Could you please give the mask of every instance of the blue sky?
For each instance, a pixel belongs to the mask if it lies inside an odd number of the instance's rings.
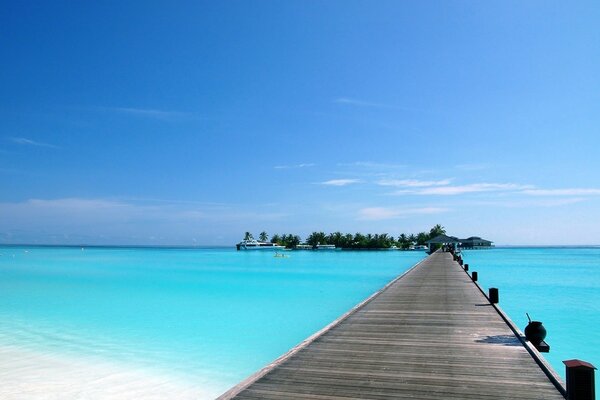
[[[456,236],[477,234],[501,244],[598,244],[600,213],[600,27],[600,5],[596,2],[504,2],[238,1],[216,2],[31,2],[5,3],[0,12],[0,243],[103,244],[233,244],[245,231],[307,234],[314,230],[397,234],[424,231],[439,222]]]

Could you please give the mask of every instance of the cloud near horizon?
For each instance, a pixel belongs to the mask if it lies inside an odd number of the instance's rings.
[[[166,201],[158,204],[148,204],[108,199],[59,198],[57,199],[29,199],[21,202],[7,203],[0,203],[0,220],[8,224],[12,221],[27,224],[43,224],[47,222],[58,223],[62,225],[84,225],[94,221],[99,225],[124,224],[135,223],[135,221],[150,222],[164,221],[173,222],[192,222],[201,220],[222,221],[251,220],[271,220],[280,218],[288,214],[272,211],[264,212],[248,212],[244,209],[239,209],[234,206],[170,202]]]
[[[217,228],[232,232],[239,232],[242,226],[268,221],[273,222],[280,221],[287,217],[287,213],[264,206],[256,210],[248,211],[246,207],[235,205],[213,205],[183,204],[179,202],[154,204],[108,199],[59,198],[57,199],[30,199],[18,202],[0,202],[0,243],[65,243],[86,244],[103,243],[108,244],[131,243],[135,244],[154,243],[191,243],[192,238],[200,237],[205,244],[215,244],[215,232]]]

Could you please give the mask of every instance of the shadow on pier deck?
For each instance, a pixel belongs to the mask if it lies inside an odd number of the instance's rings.
[[[507,324],[449,253],[436,252],[351,312],[273,363],[225,393],[219,399],[431,399],[565,399],[561,393],[539,366]]]

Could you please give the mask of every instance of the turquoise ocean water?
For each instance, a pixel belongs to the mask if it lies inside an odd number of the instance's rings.
[[[529,313],[532,319],[542,321],[548,332],[546,340],[551,345],[551,351],[543,355],[563,378],[565,374],[563,360],[578,358],[600,367],[600,248],[596,247],[582,248],[566,247],[564,248],[500,248],[489,250],[464,251],[463,256],[471,271],[477,271],[480,285],[487,291],[489,287],[498,287],[500,295],[500,306],[519,327],[523,331],[528,322],[525,312]],[[600,386],[596,377],[596,390],[599,394]]]
[[[19,364],[19,375],[39,376],[44,381],[48,369],[60,365],[69,370],[68,359],[97,366],[109,361],[112,366],[126,365],[125,370],[149,371],[163,379],[191,383],[191,397],[212,398],[265,365],[348,310],[424,257],[424,252],[286,252],[287,258],[275,258],[272,252],[240,252],[230,249],[101,248],[43,247],[0,247],[0,348],[9,349],[11,358],[34,354],[32,361]],[[97,396],[93,385],[106,385],[106,381],[124,374],[108,368],[93,376],[77,376],[78,382],[67,382],[70,395],[82,398]],[[123,384],[122,393],[111,393],[105,397],[122,398],[144,397],[145,393]],[[0,378],[15,381],[14,363],[6,360],[0,364]],[[32,382],[28,381],[9,389],[14,394]],[[87,391],[81,392],[76,386],[85,384]],[[9,393],[0,393],[1,398],[11,398]],[[181,395],[170,393],[176,398],[185,398]],[[57,389],[40,388],[40,392]]]
[[[423,252],[287,252],[288,258],[275,258],[271,252],[238,252],[232,249],[98,248],[37,247],[0,247],[0,381],[5,380],[0,392],[1,398],[19,398],[19,391],[47,378],[48,369],[59,366],[74,375],[72,380],[60,383],[70,387],[39,387],[39,393],[68,390],[71,398],[150,398],[145,388],[153,381],[152,392],[161,388],[178,398],[213,398],[257,370],[336,318],[424,257]],[[545,356],[560,374],[564,375],[562,360],[580,358],[600,366],[600,248],[499,248],[485,251],[465,251],[464,256],[471,269],[478,271],[481,286],[500,288],[500,305],[522,330],[527,325],[526,312],[546,325],[551,352]],[[109,366],[92,374],[75,375],[73,371],[106,362]],[[144,374],[131,376],[122,371],[145,371],[160,380],[144,381]],[[2,390],[19,376],[32,377],[27,381]],[[94,389],[103,385],[116,388],[108,394]],[[107,385],[111,378],[120,384]],[[58,378],[68,374],[58,370]],[[87,384],[86,392],[77,388]],[[169,385],[169,381],[185,383]]]

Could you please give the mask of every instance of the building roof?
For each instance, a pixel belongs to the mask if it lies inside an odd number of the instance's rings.
[[[460,242],[465,243],[477,242],[484,243],[492,243],[492,241],[487,240],[480,237],[473,236],[466,239],[461,239]]]
[[[444,234],[441,234],[427,241],[426,242],[426,243],[431,244],[445,244],[456,243],[460,243],[460,240],[457,238],[452,236],[448,236]]]

